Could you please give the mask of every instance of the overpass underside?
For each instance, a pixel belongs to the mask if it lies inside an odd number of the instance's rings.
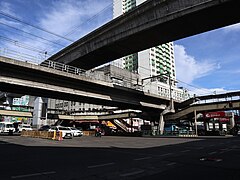
[[[56,54],[49,58],[51,60],[79,67],[85,69],[90,69],[124,56],[133,53],[158,45],[212,30],[222,27],[240,22],[240,0],[163,0],[151,0],[145,2],[129,12],[128,12],[106,24],[85,36]]]

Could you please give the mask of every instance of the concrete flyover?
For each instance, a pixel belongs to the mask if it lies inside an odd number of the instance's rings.
[[[51,60],[79,67],[86,70],[132,53],[165,43],[187,37],[215,29],[240,22],[240,0],[149,0],[127,13],[113,20],[75,42],[49,58]]]
[[[186,118],[185,119],[190,117],[191,119],[194,115],[194,112],[196,109],[197,113],[201,113],[211,111],[222,111],[231,110],[235,109],[240,110],[240,100],[236,100],[232,101],[232,100],[230,101],[226,101],[216,102],[210,103],[196,104],[191,105],[186,108],[179,111],[174,114],[166,115],[164,118],[165,121],[182,119]],[[231,102],[231,106],[230,104]]]
[[[0,91],[38,96],[59,99],[68,100],[78,102],[84,102],[92,104],[96,104],[126,108],[141,109],[145,109],[161,111],[167,106],[170,100],[147,94],[141,91],[131,89],[113,85],[113,84],[101,81],[90,79],[84,76],[77,75],[52,69],[29,63],[6,58],[0,57]]]

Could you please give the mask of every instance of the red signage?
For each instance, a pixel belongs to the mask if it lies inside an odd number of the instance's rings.
[[[219,118],[219,122],[229,122],[229,118]]]
[[[208,112],[204,114],[204,117],[207,118],[216,118],[225,117],[226,115],[224,111],[220,112]]]

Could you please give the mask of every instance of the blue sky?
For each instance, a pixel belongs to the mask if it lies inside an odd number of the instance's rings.
[[[0,49],[2,54],[7,52],[17,56],[24,55],[25,57],[35,59],[36,62],[45,58],[44,51],[50,56],[69,44],[85,35],[105,23],[112,19],[112,0],[20,0],[0,0]],[[226,27],[176,41],[174,43],[177,79],[180,85],[185,87],[197,94],[202,94],[221,93],[227,91],[240,90],[240,82],[239,80],[240,70],[239,66],[240,62],[240,24],[235,25]],[[20,20],[62,36],[66,37],[68,40],[61,38],[27,25],[6,16],[7,14]],[[34,33],[34,36],[29,35]]]

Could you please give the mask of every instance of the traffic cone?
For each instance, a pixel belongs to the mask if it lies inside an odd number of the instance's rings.
[[[62,131],[59,132],[58,141],[62,141],[63,140],[62,135]]]

